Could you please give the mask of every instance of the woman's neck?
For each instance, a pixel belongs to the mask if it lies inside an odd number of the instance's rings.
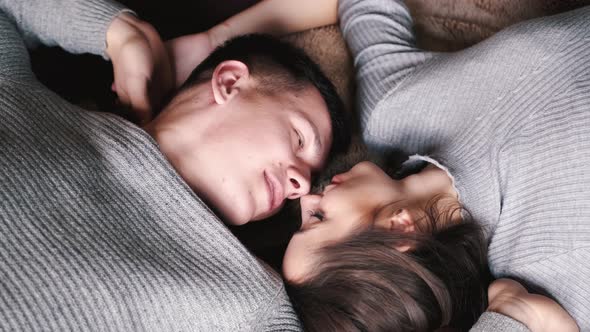
[[[461,221],[460,205],[457,192],[450,177],[446,171],[432,164],[430,164],[418,173],[409,176],[401,180],[407,195],[411,200],[413,205],[420,211],[426,211],[433,207],[438,214],[448,212],[452,213],[446,218],[442,218],[455,224]]]

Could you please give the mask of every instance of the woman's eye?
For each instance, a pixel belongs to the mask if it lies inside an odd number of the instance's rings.
[[[324,217],[323,213],[320,211],[312,211],[311,213],[311,217],[317,218],[319,221],[323,221]]]

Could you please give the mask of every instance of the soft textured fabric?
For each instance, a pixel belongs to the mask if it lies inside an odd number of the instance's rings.
[[[590,0],[515,0],[405,0],[412,15],[417,43],[421,47],[429,50],[444,51],[458,50],[463,49],[491,36],[503,28],[520,21],[537,17],[555,14],[590,4]]]
[[[416,47],[410,14],[401,0],[340,0],[339,11],[343,33],[353,55],[356,68],[363,136],[369,146],[376,151],[394,149],[430,157],[450,172],[462,203],[476,221],[485,226],[489,240],[489,263],[494,276],[516,278],[525,282],[531,289],[551,295],[574,317],[582,331],[590,330],[590,189],[590,39],[590,7],[518,24],[473,47],[456,53],[440,54],[426,52]],[[501,326],[498,320],[510,318],[499,315],[484,315],[473,330],[490,330],[489,326]]]
[[[30,69],[27,52],[19,30],[31,41],[64,47],[70,52],[104,54],[107,26],[124,8],[106,1],[32,0],[24,1],[0,0],[0,331],[299,331],[300,324],[289,302],[281,278],[269,271],[249,253],[177,174],[159,150],[155,141],[140,128],[116,116],[85,111],[66,102],[37,82]]]
[[[506,319],[506,316],[493,312],[484,312],[476,324],[470,331],[485,332],[496,332],[500,331],[521,332],[528,332],[529,330],[526,326],[519,322],[515,320],[510,319]]]

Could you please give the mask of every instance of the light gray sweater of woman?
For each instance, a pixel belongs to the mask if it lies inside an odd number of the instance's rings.
[[[379,151],[391,149],[423,156],[447,169],[453,178],[462,203],[475,219],[487,228],[489,243],[489,262],[494,277],[511,277],[524,281],[531,289],[552,296],[574,317],[582,331],[590,331],[590,7],[515,25],[476,45],[460,52],[441,54],[426,52],[416,47],[410,13],[401,0],[340,0],[339,11],[342,31],[354,57],[359,93],[358,97],[364,138],[371,148]],[[522,324],[498,314],[486,312],[472,329],[476,331],[512,331],[527,330]]]
[[[140,128],[116,116],[89,112],[70,104],[41,85],[33,76],[22,35],[29,41],[62,47],[71,52],[104,54],[107,26],[122,9],[119,5],[103,0],[0,0],[0,331],[299,331],[301,327],[288,299],[281,279],[269,271],[250,254],[178,175],[159,150],[155,141]]]

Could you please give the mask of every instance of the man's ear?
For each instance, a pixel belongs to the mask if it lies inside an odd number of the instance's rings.
[[[217,65],[213,73],[211,80],[213,93],[216,104],[224,104],[228,102],[240,93],[240,92],[245,86],[250,77],[249,68],[242,62],[234,60],[227,60],[229,61],[224,61]]]

